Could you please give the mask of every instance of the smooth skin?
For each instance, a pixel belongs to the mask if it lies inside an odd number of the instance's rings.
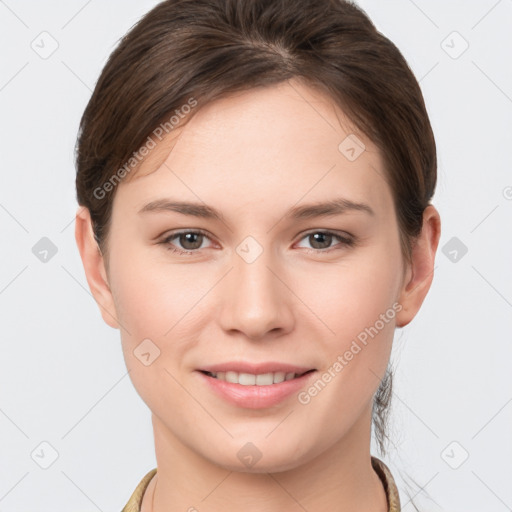
[[[417,313],[431,285],[441,219],[433,205],[424,210],[422,234],[414,246],[411,266],[402,257],[395,209],[378,148],[354,127],[329,98],[297,81],[236,94],[202,107],[190,121],[164,138],[136,171],[116,188],[107,255],[101,255],[93,236],[88,209],[77,209],[76,238],[89,286],[107,324],[120,330],[124,356],[134,387],[151,410],[158,471],[144,496],[142,512],[206,511],[289,512],[351,511],[386,512],[384,487],[371,466],[370,452],[372,400],[388,364],[395,328],[407,325]],[[277,361],[317,369],[313,382],[347,351],[358,334],[374,324],[396,302],[402,308],[307,405],[300,403],[295,393],[274,407],[255,409],[234,406],[212,392],[197,371],[202,366],[229,361]],[[347,210],[343,214],[296,219],[286,216],[289,209],[342,197],[371,207],[373,215],[363,210]],[[201,218],[172,211],[138,212],[147,203],[164,198],[211,206],[222,213],[222,219]],[[337,147],[351,132],[364,142],[366,149],[352,162]],[[148,337],[160,349],[160,355],[146,367],[133,352]],[[263,251],[251,264],[239,255],[237,249],[250,235]],[[250,441],[263,454],[250,469],[236,455]],[[208,235],[169,237],[176,230],[191,232],[201,229]],[[354,240],[353,246],[342,242],[337,235]],[[313,234],[333,230],[335,236]],[[171,249],[192,251],[182,255]]]

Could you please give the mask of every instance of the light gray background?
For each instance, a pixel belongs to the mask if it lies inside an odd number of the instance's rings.
[[[118,332],[104,324],[86,282],[74,237],[75,196],[73,151],[79,120],[101,70],[118,40],[142,15],[159,2],[147,0],[35,1],[0,0],[0,142],[1,168],[0,207],[1,245],[0,284],[1,338],[0,373],[0,512],[30,511],[119,511],[143,475],[156,465],[149,411],[133,388],[123,360]],[[413,510],[406,492],[408,488],[423,511],[496,512],[512,510],[512,346],[511,342],[512,296],[512,174],[511,170],[512,122],[512,0],[451,1],[435,0],[359,1],[381,31],[400,47],[422,86],[437,141],[439,163],[437,192],[434,201],[442,216],[442,232],[433,285],[419,314],[409,326],[397,332],[392,356],[396,369],[391,428],[395,445],[385,459],[399,484],[404,512]],[[31,250],[42,237],[49,237],[58,252],[44,264]],[[59,45],[55,52],[44,60],[30,45],[51,49],[52,37]],[[464,244],[469,252],[453,261],[453,243]],[[41,443],[48,442],[59,456],[47,470],[39,466],[51,460],[51,449]],[[414,487],[407,475],[425,489]]]

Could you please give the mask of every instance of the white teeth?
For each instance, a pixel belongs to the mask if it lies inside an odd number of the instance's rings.
[[[285,372],[275,372],[273,375],[273,383],[279,383],[284,381],[285,379]]]
[[[225,374],[225,379],[227,382],[234,383],[238,383],[238,374],[235,372],[231,371],[227,371]]]
[[[282,372],[277,372],[261,374],[256,375],[247,373],[240,373],[232,371],[228,371],[226,372],[209,372],[212,377],[232,383],[244,385],[256,385],[263,386],[275,384],[294,379],[297,375],[292,372],[288,373]]]
[[[238,383],[244,385],[255,385],[256,383],[256,375],[249,374],[245,373],[240,373],[238,376]]]
[[[268,373],[264,374],[259,374],[254,376],[254,385],[263,386],[265,385],[269,385],[273,384],[273,374],[271,373]],[[242,373],[240,376],[240,383],[241,381]]]

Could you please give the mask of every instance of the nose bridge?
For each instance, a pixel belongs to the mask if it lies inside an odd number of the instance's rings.
[[[287,329],[292,317],[289,307],[289,302],[286,297],[286,287],[276,275],[280,266],[271,249],[265,247],[252,236],[248,236],[237,246],[233,255],[232,264],[233,268],[229,278],[230,282],[229,291],[224,298],[221,319],[224,329],[230,330],[234,329],[244,332],[249,338],[258,338],[263,336],[268,332],[277,328]]]

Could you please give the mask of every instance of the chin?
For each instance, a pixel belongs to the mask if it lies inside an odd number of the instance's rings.
[[[230,471],[241,473],[263,474],[268,473],[277,473],[295,469],[302,463],[303,455],[297,456],[297,450],[292,449],[284,450],[281,446],[277,453],[272,453],[273,449],[270,445],[260,451],[253,445],[248,443],[240,449],[237,449],[235,458],[230,457],[226,459],[226,452],[212,457],[208,457],[211,462],[218,466]]]

